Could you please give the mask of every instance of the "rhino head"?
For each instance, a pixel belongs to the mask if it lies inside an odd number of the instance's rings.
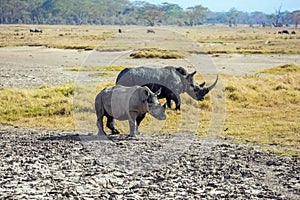
[[[201,84],[197,84],[194,80],[193,76],[196,74],[196,71],[192,73],[187,75],[185,78],[186,80],[186,91],[190,96],[196,100],[198,100],[203,101],[206,94],[213,89],[216,85],[218,81],[218,74],[215,81],[212,85],[208,87],[204,87],[205,83],[205,82]]]
[[[161,120],[165,120],[166,118],[166,116],[165,107],[160,104],[157,97],[160,93],[161,92],[161,88],[157,91],[154,93],[146,86],[143,87],[147,90],[148,95],[148,99],[147,100],[148,104],[149,114],[156,118],[156,119]]]

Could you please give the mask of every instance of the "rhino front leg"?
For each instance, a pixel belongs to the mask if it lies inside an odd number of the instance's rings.
[[[141,133],[138,131],[138,129],[140,124],[143,119],[145,118],[146,114],[146,113],[139,115],[136,120],[136,133],[139,134]]]
[[[120,134],[120,133],[114,126],[114,118],[111,116],[107,116],[107,122],[106,126],[112,131],[112,134]]]
[[[176,110],[180,110],[181,102],[180,96],[178,95],[179,96],[174,96],[174,98],[173,99],[176,105],[175,111]]]

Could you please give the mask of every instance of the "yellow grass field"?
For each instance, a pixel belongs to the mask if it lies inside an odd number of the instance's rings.
[[[262,145],[275,152],[296,156],[300,156],[300,125],[299,120],[300,106],[300,74],[298,65],[291,62],[283,66],[275,65],[268,70],[258,71],[256,75],[249,75],[237,76],[233,74],[220,74],[224,87],[226,108],[226,118],[219,137],[239,142],[247,142]],[[43,86],[36,88],[0,88],[0,124],[5,125],[40,127],[50,129],[61,129],[68,130],[76,128],[74,114],[90,122],[89,126],[92,132],[96,132],[95,115],[93,111],[93,101],[96,91],[100,91],[103,87],[114,85],[109,81],[100,84],[79,86],[72,83],[56,86]],[[165,49],[185,57],[194,53],[227,54],[300,54],[300,31],[295,35],[280,35],[276,32],[280,29],[240,27],[232,28],[221,26],[207,26],[194,27],[167,27],[167,29],[175,31],[178,36],[172,36],[172,40],[184,41],[184,39],[196,42],[198,46],[193,49],[184,49],[178,44],[171,47],[165,46],[161,50],[153,49],[153,45],[144,45],[142,49],[149,49],[156,52],[154,59],[163,57],[158,53],[165,53]],[[140,49],[140,44],[121,43],[123,35],[119,36],[117,32],[118,27],[108,26],[47,26],[13,25],[0,25],[0,45],[3,49],[8,46],[46,46],[50,48],[88,50],[94,49],[110,51],[117,50]],[[189,127],[196,127],[197,133],[201,136],[207,136],[214,106],[211,101],[212,97],[209,94],[204,102],[197,102],[186,95],[183,95],[182,111],[167,110],[168,118],[157,132],[164,133],[173,133],[179,130],[188,131]],[[64,70],[75,73],[84,70],[92,72],[96,77],[98,73],[113,76],[125,66],[111,66],[111,68],[105,68],[97,66],[88,66],[84,69],[76,66]],[[73,103],[74,93],[97,86],[98,90],[91,90],[90,97],[91,102],[81,102],[75,109]],[[37,27],[43,29],[43,33],[29,33],[29,27]],[[127,123],[117,123],[118,127],[124,132],[128,131]],[[155,122],[148,116],[141,126],[146,126]],[[160,35],[150,36],[165,42],[170,38],[162,39]],[[192,113],[188,116],[198,116],[197,120],[189,119],[185,113]],[[128,30],[128,37],[133,37],[133,33]],[[105,43],[110,40],[117,41],[113,46],[113,42]],[[147,133],[152,129],[142,129]],[[201,77],[197,77],[197,82],[201,81]],[[88,114],[80,116],[80,112]],[[127,27],[122,27],[126,31]],[[176,126],[181,123],[181,127]],[[264,74],[273,74],[268,76]]]

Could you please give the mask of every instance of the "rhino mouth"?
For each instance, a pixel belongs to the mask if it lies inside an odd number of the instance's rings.
[[[204,101],[205,98],[202,96],[197,99],[200,101]]]
[[[149,105],[149,114],[156,118],[156,119],[161,120],[165,120],[166,118],[165,108],[160,105]]]
[[[195,96],[196,94],[197,100],[203,101],[205,97],[205,95],[209,93],[216,85],[217,84],[219,75],[217,75],[217,77],[214,83],[208,87],[204,87],[205,83],[205,82],[201,84],[197,85],[193,85]]]

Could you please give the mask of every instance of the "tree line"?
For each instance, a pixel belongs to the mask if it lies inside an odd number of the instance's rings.
[[[158,5],[152,4],[145,1],[139,1],[131,2],[128,0],[0,0],[0,24],[57,24],[80,25],[86,24],[107,25],[148,25],[152,26],[157,25],[186,25],[190,26],[199,25],[206,23],[217,24],[228,24],[230,27],[238,24],[259,24],[264,25],[271,24],[278,26],[294,24],[297,26],[300,22],[300,10],[296,10],[292,12],[284,11],[283,13],[279,7],[273,14],[266,14],[262,12],[254,12],[248,13],[239,11],[233,8],[226,12],[212,12],[206,7],[199,5],[183,9],[179,5],[166,2]]]

